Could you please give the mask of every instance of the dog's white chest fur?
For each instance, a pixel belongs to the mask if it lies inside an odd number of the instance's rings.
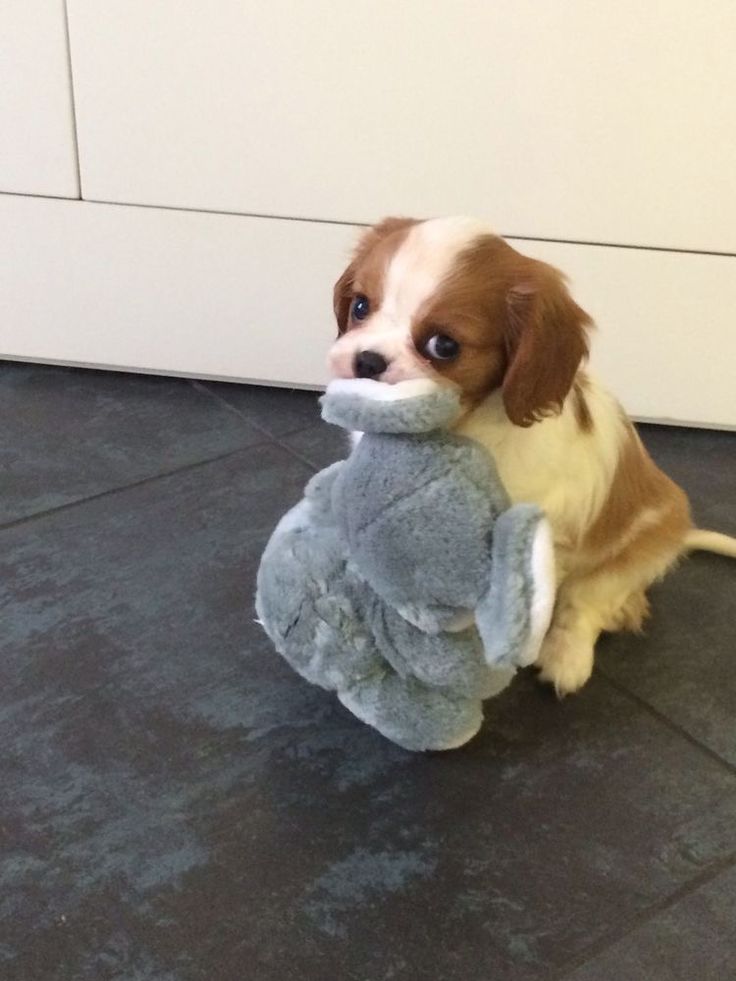
[[[586,389],[586,399],[592,422],[591,432],[584,432],[579,425],[571,399],[567,400],[560,415],[548,418],[527,428],[512,425],[505,414],[500,392],[494,393],[461,421],[457,431],[481,444],[492,454],[502,481],[514,503],[534,502],[546,511],[553,528],[556,544],[572,548],[595,518],[606,498],[617,463],[625,423],[620,407],[613,397],[594,381],[590,381]]]

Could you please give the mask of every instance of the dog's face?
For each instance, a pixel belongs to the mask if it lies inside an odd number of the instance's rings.
[[[522,255],[480,223],[456,217],[419,222],[409,219],[388,219],[363,234],[352,261],[335,285],[334,304],[339,334],[330,354],[330,370],[335,377],[370,377],[391,383],[424,376],[439,377],[460,387],[465,405],[473,406],[495,389],[502,388],[505,411],[514,424],[525,426],[559,409],[587,352],[586,330],[591,320],[571,299],[559,272],[546,264]]]

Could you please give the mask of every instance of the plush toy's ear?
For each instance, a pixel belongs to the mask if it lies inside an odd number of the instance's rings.
[[[581,362],[588,354],[587,330],[592,324],[591,318],[571,298],[561,274],[553,268],[540,263],[530,279],[513,287],[506,296],[507,322],[505,340],[509,364],[503,381],[502,392],[504,405],[509,419],[517,425],[526,427],[546,416],[560,412],[564,400],[571,388]]]

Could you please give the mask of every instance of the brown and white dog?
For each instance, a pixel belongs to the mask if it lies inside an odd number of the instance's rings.
[[[591,675],[595,643],[601,631],[639,630],[649,610],[645,592],[686,550],[702,548],[736,557],[736,538],[693,529],[686,495],[652,461],[619,403],[581,368],[588,352],[589,317],[573,300],[558,270],[521,254],[481,223],[466,218],[412,219],[390,218],[362,234],[352,261],[335,285],[334,304],[339,334],[330,354],[331,373],[336,377],[371,376],[390,383],[425,376],[439,377],[460,387],[465,409],[456,430],[487,447],[513,500],[537,502],[546,512],[553,527],[559,589],[554,617],[536,666],[561,696],[579,689]]]

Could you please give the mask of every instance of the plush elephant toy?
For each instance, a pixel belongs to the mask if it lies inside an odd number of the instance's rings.
[[[321,401],[324,420],[363,434],[349,457],[313,476],[301,501],[279,522],[264,552],[258,574],[256,604],[259,619],[280,654],[308,681],[336,692],[341,702],[356,716],[408,750],[441,750],[459,747],[476,734],[482,723],[482,701],[506,688],[517,667],[534,662],[550,620],[555,593],[552,543],[548,522],[536,505],[511,505],[489,455],[480,446],[448,431],[461,412],[456,389],[424,380],[387,384],[365,379],[333,381]]]

